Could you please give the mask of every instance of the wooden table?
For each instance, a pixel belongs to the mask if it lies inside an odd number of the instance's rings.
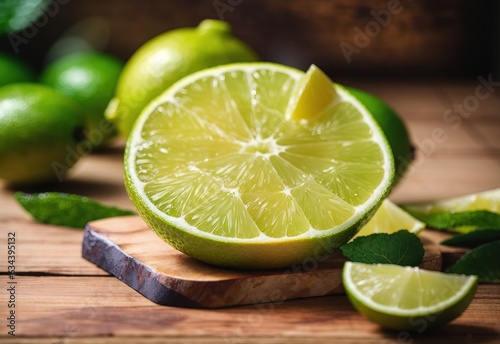
[[[82,231],[36,223],[14,202],[12,189],[0,184],[0,343],[195,343],[408,343],[420,341],[446,343],[500,343],[500,285],[481,285],[472,304],[463,315],[451,323],[431,333],[415,334],[384,330],[366,320],[355,311],[345,296],[332,296],[214,310],[202,310],[165,307],[154,304],[118,280],[81,258]],[[384,98],[406,118],[414,142],[419,149],[417,158],[406,178],[391,195],[392,201],[403,202],[438,199],[500,187],[500,88],[493,87],[489,94],[484,87],[478,98],[475,92],[481,81],[459,82],[374,82],[342,80],[346,84],[363,88]],[[66,181],[50,189],[86,195],[105,203],[132,209],[123,186],[122,173],[122,144],[118,144],[107,150],[82,159]],[[7,240],[9,232],[16,232],[16,338],[7,334],[8,311]],[[453,112],[457,105],[467,109],[466,119]],[[23,191],[49,191],[43,189]]]

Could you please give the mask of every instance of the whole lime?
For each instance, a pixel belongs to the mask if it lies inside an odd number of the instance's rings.
[[[85,112],[85,126],[89,140],[96,146],[100,146],[108,139],[115,135],[116,131],[113,125],[103,117],[107,104],[113,97],[118,79],[123,67],[123,62],[112,56],[106,54],[94,52],[84,52],[69,55],[61,58],[46,67],[41,76],[40,81],[69,96],[77,102]]]
[[[46,86],[29,83],[17,83],[0,88],[0,178],[12,183],[21,184],[32,184],[62,180],[63,176],[88,148],[79,145],[82,140],[83,118],[78,105],[68,97]]]
[[[13,83],[20,82],[26,82],[33,81],[34,77],[33,73],[29,67],[23,63],[7,55],[0,53],[0,87],[6,85]]]
[[[247,45],[232,35],[230,26],[226,22],[215,20],[204,20],[195,28],[182,28],[166,32],[150,40],[137,50],[126,65],[119,81],[115,97],[110,103],[106,112],[106,117],[115,123],[120,134],[127,137],[136,119],[145,106],[154,98],[160,94],[176,81],[199,70],[223,64],[235,62],[249,62],[258,60],[256,53]]]
[[[410,140],[409,133],[403,120],[397,112],[385,102],[379,98],[369,93],[351,87],[347,87],[348,91],[360,101],[371,113],[383,131],[390,145],[393,154],[395,165],[395,173],[394,186],[400,181],[408,169],[414,157],[414,150]]]

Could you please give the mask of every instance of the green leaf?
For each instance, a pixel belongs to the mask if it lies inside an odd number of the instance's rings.
[[[59,193],[50,193],[28,194],[20,192],[16,192],[15,197],[22,207],[40,222],[49,224],[79,228],[84,228],[88,222],[109,217],[121,216],[134,214],[133,212],[101,204],[86,197],[71,194]]]
[[[425,214],[420,212],[414,211],[408,208],[402,207],[413,216],[419,220],[426,223],[429,228],[448,230],[461,233],[468,233],[482,227],[489,227],[500,228],[500,214],[484,210],[457,212],[442,212],[429,214]]]
[[[480,246],[470,251],[466,254],[453,265],[446,270],[447,273],[455,273],[469,275],[477,275],[480,282],[493,283],[500,283],[500,239]]]
[[[443,241],[439,244],[450,246],[473,248],[493,241],[500,240],[500,228],[479,228],[474,231],[467,233],[455,235],[454,236]]]
[[[418,266],[422,261],[424,254],[423,244],[416,235],[405,230],[401,230],[392,234],[381,233],[377,233],[366,236],[359,237],[347,244],[340,247],[343,253],[350,261],[372,264],[394,264],[404,266]]]

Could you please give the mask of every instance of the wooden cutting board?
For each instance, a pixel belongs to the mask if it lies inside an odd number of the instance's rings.
[[[152,301],[162,305],[195,308],[216,308],[301,298],[343,293],[341,272],[345,259],[339,250],[325,261],[314,263],[310,261],[302,265],[286,269],[260,270],[233,270],[202,263],[177,251],[161,240],[142,220],[139,216],[125,216],[90,222],[85,229],[82,251],[83,257],[110,273]],[[426,251],[421,267],[431,270],[442,270],[443,254],[433,238],[426,235],[420,235]],[[463,253],[451,252],[457,257]]]

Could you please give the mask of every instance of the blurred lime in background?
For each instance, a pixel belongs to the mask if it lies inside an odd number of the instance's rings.
[[[115,96],[106,110],[106,117],[115,123],[120,134],[127,137],[136,119],[144,107],[154,98],[160,94],[176,81],[196,71],[218,65],[236,62],[251,62],[259,60],[257,54],[246,44],[232,35],[230,25],[226,22],[215,20],[204,20],[196,27],[181,28],[166,32],[150,40],[137,50],[127,63],[120,78]]]
[[[46,86],[32,83],[18,83],[0,87],[0,178],[14,184],[29,184],[60,181],[69,168],[79,159],[83,152],[88,152],[88,148],[77,146],[85,139],[83,135],[83,117],[77,104],[70,98]]]
[[[112,56],[97,52],[81,52],[62,57],[51,64],[43,71],[40,77],[40,81],[67,95],[76,101],[85,112],[85,128],[90,139],[95,146],[100,146],[110,138],[115,135],[116,131],[112,123],[104,118],[104,113],[107,105],[113,96],[119,76],[123,67],[123,62]]]
[[[26,82],[34,80],[34,74],[30,68],[18,60],[8,55],[0,53],[0,87],[6,85],[13,83],[20,82]]]

